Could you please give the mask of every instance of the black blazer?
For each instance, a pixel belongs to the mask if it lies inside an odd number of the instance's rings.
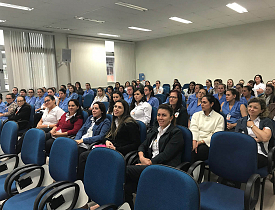
[[[178,110],[179,114],[177,117],[175,115],[176,119],[176,124],[179,125],[186,127],[188,127],[188,121],[189,117],[188,116],[187,110],[184,106],[180,106],[182,107]]]
[[[19,129],[20,130],[25,129],[27,126],[29,122],[31,110],[31,106],[28,104],[26,103],[23,105],[22,106],[18,112],[16,110],[12,115],[11,114],[8,118],[9,121],[13,121],[17,122],[19,121],[23,121],[25,122],[20,122],[18,123]]]
[[[113,138],[105,139],[111,141],[116,148],[116,150],[123,154],[124,156],[129,152],[137,150],[139,145],[140,145],[140,138],[139,125],[135,122],[130,122],[126,123],[123,123],[119,130],[118,131],[116,136],[113,140]]]
[[[155,164],[163,164],[175,167],[181,163],[181,159],[184,147],[184,141],[182,133],[180,129],[173,125],[170,125],[170,126],[164,134],[160,137],[159,142],[159,154],[153,158],[152,157],[152,149],[150,146],[153,140],[154,141],[157,137],[158,131],[158,127],[154,126],[149,132],[145,141],[139,146],[138,151],[142,151],[143,152],[145,157],[151,159],[152,163]]]

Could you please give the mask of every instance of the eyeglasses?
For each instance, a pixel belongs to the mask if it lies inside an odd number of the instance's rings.
[[[178,97],[173,96],[169,96],[169,99],[176,99]]]
[[[24,102],[24,100],[17,100],[17,102],[22,103],[20,102]]]
[[[30,93],[35,93],[33,92],[27,92]]]
[[[11,98],[6,98],[6,100],[13,99]]]
[[[46,103],[52,100],[49,99],[47,100],[45,100],[44,103]]]

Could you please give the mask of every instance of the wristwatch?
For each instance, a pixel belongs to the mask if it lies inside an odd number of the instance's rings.
[[[254,124],[253,124],[250,126],[251,130],[254,126]]]

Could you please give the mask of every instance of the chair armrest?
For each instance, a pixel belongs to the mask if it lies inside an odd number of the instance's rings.
[[[102,144],[102,141],[100,140],[98,141],[96,141],[89,145],[88,150],[91,150],[93,146],[100,144]]]
[[[3,154],[1,155],[0,156],[0,175],[2,175],[8,173],[14,169],[18,167],[19,162],[19,158],[18,155],[14,154]],[[9,159],[2,161],[2,159],[4,159],[7,158]],[[14,157],[14,161],[12,160]]]
[[[127,157],[128,161],[127,160],[126,165],[133,165],[137,163],[138,163],[139,160],[138,151],[133,151],[129,153],[126,155],[130,154],[132,154],[128,156],[130,157]]]
[[[78,184],[74,183],[64,183],[60,185],[53,188],[52,186],[49,190],[48,190],[46,194],[43,195],[43,197],[40,195],[36,198],[33,210],[43,210],[46,204],[49,203],[51,209],[56,209],[66,202],[65,197],[67,196],[63,196],[62,194],[59,194],[64,190],[66,190],[73,187],[74,189],[74,193],[73,198],[74,199],[70,200],[71,204],[67,209],[73,209],[76,204],[79,194],[79,189],[80,191]],[[59,196],[57,197],[53,197],[57,195],[58,194]],[[64,192],[67,193],[68,193],[68,191]],[[37,207],[38,204],[38,209]]]
[[[118,209],[118,207],[114,204],[105,204],[107,205],[103,205],[97,208],[96,210],[108,210],[112,208],[114,210]]]
[[[31,177],[32,176],[30,176],[25,179],[24,179],[27,175],[33,171],[38,170],[36,169],[40,170],[40,176],[36,186],[32,187],[33,188],[41,186],[41,185],[43,181],[45,172],[43,167],[32,164],[24,166],[23,166],[12,171],[7,177],[5,181],[4,188],[7,194],[11,197],[19,192],[18,191],[18,190],[12,192],[11,187],[13,182],[16,181],[21,189],[21,190],[27,187],[33,183]]]
[[[275,166],[275,147],[274,147],[270,149],[268,153],[268,172],[271,173],[272,173],[273,170],[274,172]]]
[[[55,182],[50,185],[49,185],[40,191],[36,198],[35,202],[34,203],[34,208],[32,209],[38,209],[38,206],[40,201],[45,194],[52,189],[56,187],[58,187],[64,184],[71,183],[67,181],[58,181],[60,182]]]
[[[181,170],[185,172],[187,172],[191,165],[189,162],[184,162],[182,163],[176,167],[176,168]]]
[[[191,175],[192,176],[193,176],[195,180],[196,180],[198,184],[200,184],[203,178],[205,169],[205,162],[203,161],[198,161],[194,163],[193,163],[188,170],[187,173]],[[196,177],[195,178],[194,175],[194,171],[198,169],[199,169],[200,166],[200,168],[199,175]]]
[[[130,161],[129,160],[133,155],[136,156],[137,155],[137,151],[132,151],[128,153],[127,153],[124,158],[126,165],[131,165],[127,163]]]
[[[244,196],[244,204],[245,210],[248,210],[255,209],[255,207],[258,201],[260,192],[260,187],[261,183],[260,179],[260,175],[256,174],[253,174],[249,179],[246,185]]]

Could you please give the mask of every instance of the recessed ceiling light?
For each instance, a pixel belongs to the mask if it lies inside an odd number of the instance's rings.
[[[73,29],[59,27],[48,26],[44,26],[45,28],[49,28],[53,29],[62,30],[70,31]]]
[[[227,4],[226,6],[239,13],[249,12],[247,10],[247,9],[238,4],[234,2],[234,3]]]
[[[106,21],[103,21],[92,19],[81,17],[75,16],[75,19],[87,21],[99,23],[103,23]]]
[[[127,27],[130,29],[138,30],[143,31],[145,31],[148,32],[153,30],[141,28],[135,27]]]
[[[123,6],[128,8],[137,10],[142,11],[148,11],[148,9],[146,8],[141,7],[134,5],[123,2],[118,2],[114,4],[117,4],[115,5]]]
[[[172,20],[183,23],[187,24],[192,23],[191,21],[180,18],[176,17],[171,17],[168,19]]]
[[[22,6],[16,5],[5,3],[0,2],[0,6],[5,7],[17,9],[29,11],[31,11],[35,8],[33,8]]]
[[[0,20],[0,23],[2,23],[6,22],[6,20]]]
[[[116,37],[120,37],[120,35],[107,34],[103,33],[97,33],[98,35],[105,36]]]

